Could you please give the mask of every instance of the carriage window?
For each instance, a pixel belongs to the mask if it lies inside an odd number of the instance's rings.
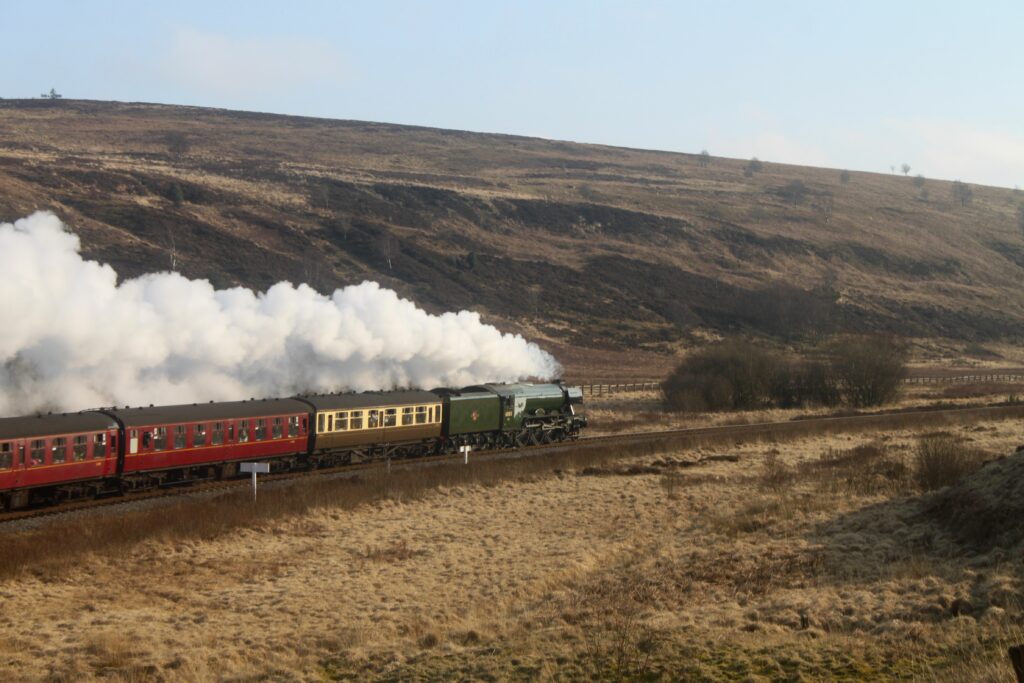
[[[407,407],[402,409],[402,414],[401,425],[405,426],[413,424],[413,407]]]
[[[288,418],[289,430],[289,436],[294,437],[298,436],[298,429],[299,419],[296,415]]]
[[[187,430],[186,426],[183,425],[174,427],[174,434],[173,449],[181,449],[186,447],[186,440]]]
[[[273,419],[272,436],[273,439],[278,439],[282,438],[283,434],[283,418],[278,417]]]
[[[211,445],[219,445],[223,444],[224,438],[224,428],[222,422],[214,422],[211,437]]]
[[[203,424],[196,424],[193,428],[193,447],[202,447],[206,445],[206,426]]]
[[[334,432],[334,427],[333,414],[326,414],[326,432]]]
[[[12,444],[8,442],[0,443],[0,469],[11,469],[13,462]]]
[[[102,458],[106,456],[106,434],[101,433],[94,436],[93,447],[93,458]]]
[[[384,427],[392,427],[396,426],[397,414],[397,410],[393,408],[384,410]]]
[[[84,435],[74,436],[72,451],[72,457],[75,462],[80,462],[85,460],[87,456],[88,446],[87,436]]]
[[[249,438],[249,420],[241,420],[239,424],[238,437],[238,441],[241,443],[248,442]]]
[[[348,412],[347,411],[343,412],[335,413],[335,429],[339,431],[343,431],[348,429]]]
[[[425,406],[419,406],[415,408],[416,412],[415,420],[416,424],[424,424],[426,421],[426,410],[427,410]]]
[[[153,449],[158,451],[167,449],[167,427],[156,427],[153,431]]]
[[[350,419],[349,426],[351,430],[358,430],[363,428],[363,411],[351,411],[349,415]]]
[[[325,430],[325,414],[319,413],[317,420],[317,429],[318,433],[323,433]]]
[[[380,421],[380,410],[369,410],[368,413],[367,424],[367,428],[369,429],[378,428]]]
[[[65,463],[67,456],[67,442],[65,437],[59,437],[53,439],[51,443],[52,458],[51,461],[52,464]]]
[[[260,418],[260,419],[255,420],[254,437],[255,440],[264,440],[266,437],[266,426],[265,419]]]
[[[30,460],[29,464],[33,466],[38,466],[44,464],[45,460],[45,440],[33,440],[30,445]]]

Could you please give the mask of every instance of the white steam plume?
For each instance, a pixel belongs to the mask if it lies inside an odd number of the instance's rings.
[[[0,223],[0,415],[28,414],[39,409],[75,410],[104,405],[162,404],[289,395],[299,391],[365,390],[410,387],[460,386],[487,381],[509,381],[527,377],[550,378],[560,371],[557,362],[535,344],[482,323],[478,314],[469,311],[431,315],[377,283],[367,282],[335,291],[329,298],[306,286],[280,282],[261,294],[244,288],[217,290],[206,280],[190,280],[176,273],[150,274],[118,284],[112,267],[81,258],[79,240],[51,213],[37,213],[13,223]]]

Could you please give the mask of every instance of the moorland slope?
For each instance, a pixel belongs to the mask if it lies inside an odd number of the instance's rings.
[[[755,172],[748,161],[385,124],[295,117],[177,106],[86,101],[0,100],[0,220],[11,220],[43,208],[55,211],[81,235],[86,255],[111,263],[124,277],[171,267],[222,286],[239,284],[261,288],[283,279],[308,282],[323,291],[368,278],[379,281],[433,311],[472,307],[503,327],[518,330],[556,348],[644,349],[661,354],[709,332],[739,331],[785,339],[840,330],[893,331],[912,336],[973,340],[1009,339],[1024,333],[1024,238],[1017,222],[1020,192],[972,185],[973,200],[964,205],[953,196],[949,182],[892,175],[837,171],[764,162]]]

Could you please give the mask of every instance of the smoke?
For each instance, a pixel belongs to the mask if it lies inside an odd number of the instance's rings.
[[[373,281],[338,289],[329,298],[307,286],[281,282],[260,293],[244,288],[217,290],[208,281],[188,279],[176,273],[153,273],[118,284],[112,267],[81,258],[79,240],[51,213],[37,213],[13,223],[0,223],[0,415],[26,414],[42,409],[74,410],[105,405],[143,405],[290,395],[302,391],[372,390],[399,387],[427,388],[556,376],[560,369],[555,360],[535,344],[482,323],[478,314],[466,311],[432,315]]]

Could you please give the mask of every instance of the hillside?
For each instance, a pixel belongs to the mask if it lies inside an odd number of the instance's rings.
[[[844,184],[837,170],[764,163],[758,173],[745,172],[747,161],[648,151],[497,135],[173,106],[82,101],[0,100],[0,220],[13,220],[41,207],[53,210],[81,235],[87,256],[109,262],[125,277],[171,267],[221,286],[241,284],[261,289],[279,280],[306,281],[323,291],[367,279],[377,280],[433,311],[473,308],[504,328],[522,331],[551,348],[596,349],[595,359],[625,349],[646,349],[653,359],[709,332],[740,331],[786,339],[835,330],[886,330],[913,336],[974,340],[1012,339],[1024,332],[1024,241],[1015,214],[1024,197],[1010,190],[971,185],[974,200],[964,207],[954,199],[948,182],[853,172]]]

